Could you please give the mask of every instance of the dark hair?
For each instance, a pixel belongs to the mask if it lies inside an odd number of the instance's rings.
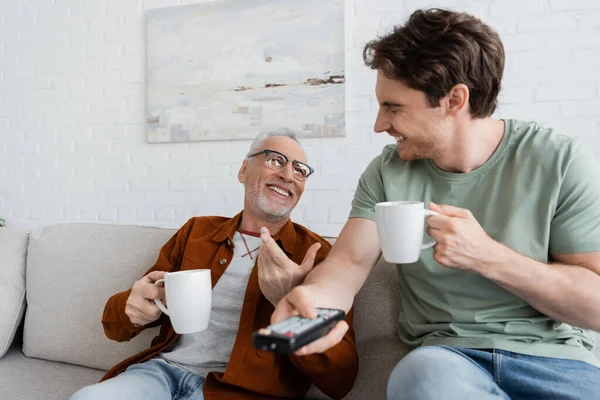
[[[380,70],[387,78],[399,80],[410,88],[424,92],[431,106],[436,107],[440,105],[440,99],[449,93],[452,87],[461,83],[468,87],[470,94],[469,104],[471,116],[478,118],[483,118],[491,115],[497,106],[497,98],[501,88],[501,83],[504,67],[504,48],[498,34],[490,27],[469,14],[440,9],[416,10],[404,26],[395,26],[392,33],[367,43],[363,51],[363,57],[365,64],[373,69]]]

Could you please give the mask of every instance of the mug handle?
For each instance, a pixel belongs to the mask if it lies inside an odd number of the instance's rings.
[[[154,299],[154,301],[160,310],[167,315],[169,315],[168,309],[165,306],[160,299]],[[160,283],[164,283],[164,279],[160,279],[154,282],[155,287],[156,286],[159,286]]]
[[[421,245],[421,249],[426,249],[431,247],[437,244],[437,241],[433,240],[432,241],[425,243]],[[428,209],[425,209],[424,216],[427,217],[435,215],[439,215],[440,214],[436,212]]]

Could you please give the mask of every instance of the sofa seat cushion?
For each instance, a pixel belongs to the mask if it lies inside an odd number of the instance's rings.
[[[357,295],[354,304],[355,313],[354,322],[357,350],[359,358],[359,372],[353,388],[346,398],[350,400],[367,399],[385,399],[386,395],[387,381],[393,369],[403,356],[407,354],[410,349],[400,340],[397,330],[397,323],[401,306],[396,268],[394,264],[387,263],[381,256],[364,285]]]
[[[149,347],[152,338],[158,334],[158,328],[148,329],[128,343],[118,343],[105,338],[101,320],[105,303],[112,294],[129,289],[155,262],[161,248],[176,231],[170,229],[81,223],[72,223],[45,227],[31,233],[27,261],[27,311],[25,317],[23,340],[23,351],[26,356],[106,370],[121,361]]]
[[[25,357],[18,347],[13,346],[7,354],[0,361],[0,399],[33,399],[56,400],[65,400],[73,393],[84,386],[96,383],[101,379],[105,371],[55,362]]]
[[[0,358],[5,355],[10,347],[23,316],[25,305],[25,271],[28,240],[28,232],[24,231],[6,228],[0,228],[0,273],[1,277],[0,282]]]

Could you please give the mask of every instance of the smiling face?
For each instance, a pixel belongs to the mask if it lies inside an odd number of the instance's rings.
[[[405,160],[414,160],[427,158],[432,159],[440,158],[447,147],[452,129],[446,116],[443,105],[436,107],[431,107],[424,93],[410,88],[405,85],[400,81],[388,78],[378,70],[376,89],[376,96],[380,106],[374,128],[375,132],[386,132],[396,140],[400,157]]]
[[[289,160],[288,164],[279,171],[275,171],[267,167],[265,161],[265,154],[260,154],[249,159],[244,160],[238,174],[238,179],[245,187],[244,212],[244,219],[252,215],[261,220],[271,222],[288,218],[294,208],[298,202],[304,190],[305,183],[294,178],[292,168],[292,161],[295,160],[306,163],[306,156],[300,144],[291,138],[283,136],[267,137],[253,153],[257,153],[266,149],[276,151],[286,156]]]

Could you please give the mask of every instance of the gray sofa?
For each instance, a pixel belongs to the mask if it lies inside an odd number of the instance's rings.
[[[75,223],[51,226],[30,232],[0,228],[0,400],[24,399],[43,400],[65,399],[80,387],[97,382],[108,368],[125,358],[146,348],[157,333],[157,329],[149,329],[128,343],[116,343],[105,338],[100,321],[105,302],[111,294],[127,289],[153,264],[162,245],[174,234],[174,230],[144,227]],[[354,387],[346,399],[384,399],[386,382],[392,368],[408,350],[397,337],[395,325],[399,309],[395,268],[381,259],[355,301],[355,327],[360,363],[360,371]],[[306,398],[322,399],[326,397],[313,387]]]

